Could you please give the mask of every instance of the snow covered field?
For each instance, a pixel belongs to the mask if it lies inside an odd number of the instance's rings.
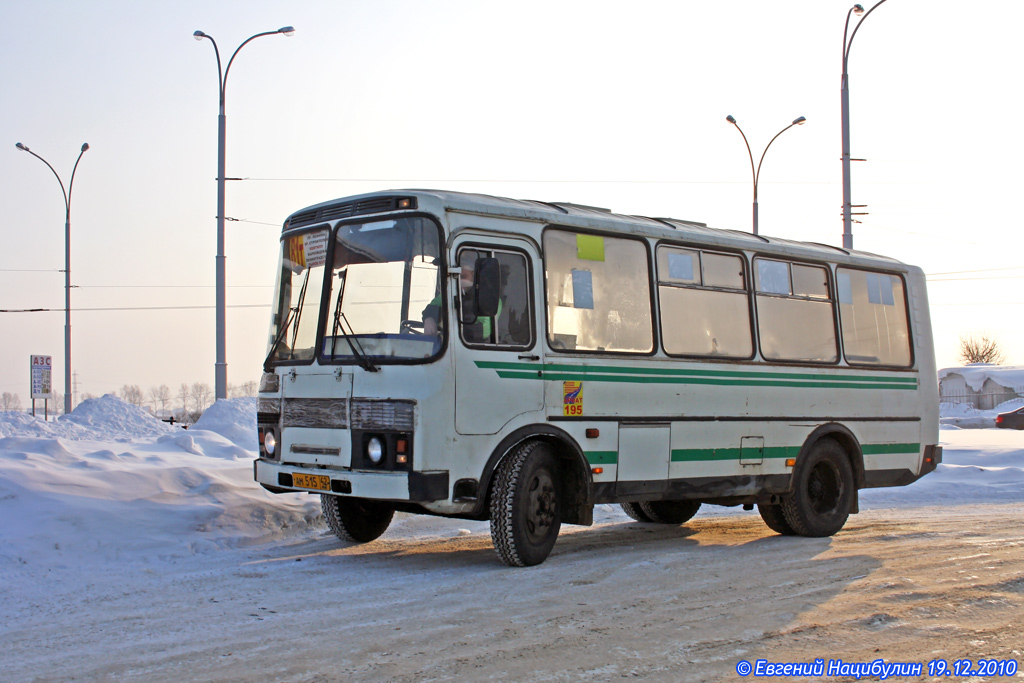
[[[399,515],[383,538],[371,545],[347,548],[327,533],[319,514],[319,498],[300,494],[270,495],[251,481],[255,447],[255,399],[220,401],[187,431],[164,424],[114,396],[85,401],[70,415],[49,423],[18,413],[0,413],[0,599],[4,603],[0,637],[0,680],[465,680],[502,679],[501,672],[529,672],[529,680],[576,680],[618,677],[626,669],[599,656],[586,667],[566,653],[582,612],[590,614],[586,629],[598,634],[613,628],[617,613],[635,614],[616,590],[585,590],[613,574],[655,599],[693,568],[715,559],[696,550],[737,542],[769,549],[781,564],[799,561],[807,574],[807,563],[838,551],[873,526],[931,519],[949,525],[952,507],[971,529],[1000,524],[1014,530],[1024,499],[1024,431],[943,427],[944,460],[937,471],[909,487],[862,491],[861,510],[833,540],[773,537],[754,512],[705,507],[689,528],[667,530],[633,523],[615,506],[598,506],[595,528],[565,527],[549,561],[536,569],[514,570],[503,567],[491,549],[487,523]],[[474,657],[485,657],[475,638],[494,638],[505,629],[507,638],[526,639],[524,661],[460,667],[459,643]],[[667,655],[631,641],[615,662],[636,662]],[[451,649],[441,660],[424,655],[433,646],[416,631],[435,618],[430,631]],[[712,673],[739,656],[727,647],[716,651]],[[876,567],[884,553],[860,549],[852,558]],[[1024,585],[1024,569],[1005,563],[1011,585]],[[750,585],[752,601],[770,597],[772,585]],[[529,614],[536,612],[544,638],[532,640]],[[715,566],[714,577],[736,571],[734,558]],[[1024,541],[1018,531],[1005,545],[1019,554]],[[762,636],[781,627],[770,619],[758,627]],[[870,538],[876,543],[895,532],[891,529]],[[695,680],[676,672],[664,680]],[[790,605],[787,619],[806,611]]]

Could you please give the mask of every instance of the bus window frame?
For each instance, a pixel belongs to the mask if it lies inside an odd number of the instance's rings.
[[[900,280],[903,290],[904,313],[907,325],[908,342],[910,353],[910,361],[908,365],[891,365],[859,363],[847,359],[846,354],[845,344],[842,338],[842,321],[839,306],[838,279],[838,272],[833,273],[836,290],[835,299],[836,303],[835,310],[840,332],[839,342],[842,348],[842,358],[848,366],[859,369],[871,369],[905,371],[913,371],[917,368],[916,345],[917,334],[913,322],[913,317],[910,310],[909,291],[905,274],[898,271],[882,270],[848,264],[834,263],[833,267],[836,272],[840,268],[896,277]]]
[[[323,287],[326,282],[326,263],[325,265],[325,275],[321,284],[321,300],[320,309],[317,313],[317,331],[314,344],[314,351],[309,359],[295,360],[271,361],[269,365],[273,368],[280,367],[293,367],[311,365],[318,360],[319,355],[318,350],[322,344],[320,321],[324,306],[323,295],[324,297]],[[294,230],[282,231],[278,240],[279,248],[278,256],[280,257],[284,241],[290,238],[321,230],[326,230],[328,235],[328,252],[325,257],[329,260],[333,227],[331,223],[327,222],[302,227]],[[276,272],[278,280],[275,284],[275,289],[279,288],[281,273],[279,268]],[[272,305],[278,305],[282,292],[278,291],[278,297],[274,300]]]
[[[841,366],[845,361],[845,351],[842,344],[837,292],[834,269],[837,264],[830,262],[824,262],[781,254],[774,254],[758,251],[752,253],[749,258],[752,301],[756,316],[755,331],[757,338],[757,355],[762,362],[769,364],[781,364],[789,366],[828,367]],[[834,361],[792,360],[788,359],[769,359],[764,356],[761,341],[760,314],[757,308],[757,297],[762,295],[767,297],[815,302],[827,301],[831,304],[831,308],[836,357]],[[789,265],[790,285],[792,290],[792,264],[797,264],[821,268],[825,270],[827,279],[827,299],[790,294],[785,295],[768,292],[759,292],[755,274],[756,262],[759,258],[771,261],[782,262]]]
[[[754,314],[753,292],[754,286],[752,267],[752,261],[744,251],[710,247],[694,243],[665,240],[658,240],[654,246],[655,293],[660,347],[665,356],[670,358],[697,359],[708,362],[727,363],[739,363],[756,361],[760,354],[760,342],[757,332],[757,321]],[[664,343],[664,325],[660,315],[661,308],[660,289],[661,283],[658,277],[657,267],[657,253],[662,246],[738,257],[742,261],[744,269],[744,290],[682,284],[666,283],[666,286],[697,289],[703,291],[718,291],[730,293],[738,293],[742,290],[746,295],[749,330],[751,338],[751,354],[743,357],[733,356],[728,357],[696,354],[684,354],[668,353]],[[703,283],[703,260],[701,260],[701,280]]]
[[[438,268],[441,277],[447,277],[447,237],[441,222],[435,215],[421,211],[404,211],[399,213],[381,214],[369,214],[342,220],[330,224],[327,260],[333,274],[334,254],[337,230],[341,227],[347,225],[377,222],[405,218],[426,218],[433,224],[438,232],[439,263]],[[320,316],[318,327],[316,362],[321,366],[359,366],[357,359],[333,359],[322,353],[330,309],[329,293],[333,285],[333,277],[328,277],[325,269]],[[387,357],[368,356],[374,365],[418,365],[434,363],[444,357],[449,343],[450,331],[443,335],[441,346],[436,353],[430,357],[419,359],[399,359]],[[442,296],[442,309],[440,314],[447,321],[448,311],[447,303]]]
[[[530,308],[530,343],[526,345],[513,345],[467,342],[463,335],[463,325],[459,316],[455,316],[456,324],[458,328],[457,336],[465,348],[478,350],[515,351],[525,353],[535,349],[538,341],[538,330],[534,278],[535,274],[533,260],[525,248],[513,246],[474,241],[459,242],[455,249],[454,258],[455,263],[461,268],[459,261],[462,253],[467,250],[474,251],[486,251],[492,254],[496,252],[512,253],[521,256],[526,263],[527,293],[527,302]],[[455,285],[455,291],[444,296],[445,304],[449,305],[451,296],[460,298],[460,306],[462,294],[459,285]],[[449,283],[453,278],[448,277]]]
[[[589,229],[551,223],[546,225],[540,232],[540,258],[544,273],[543,284],[543,301],[544,337],[546,348],[555,353],[566,355],[578,354],[582,355],[632,358],[656,356],[660,350],[660,321],[656,307],[656,280],[654,276],[654,255],[650,238],[642,236],[622,235],[599,230]],[[551,230],[575,234],[593,235],[601,237],[635,241],[643,244],[647,258],[647,269],[649,300],[651,319],[651,351],[620,351],[569,349],[552,347],[548,326],[548,301],[547,252],[544,246],[546,235]]]

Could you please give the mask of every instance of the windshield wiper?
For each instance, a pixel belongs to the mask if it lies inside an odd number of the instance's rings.
[[[294,334],[290,352],[294,357],[294,347],[296,340],[300,316],[300,311],[303,304],[307,286],[309,279],[310,270],[307,270],[299,294],[296,306],[290,308],[288,316],[281,328],[277,337],[274,341],[266,358],[263,365],[264,372],[270,372],[270,361],[276,352],[278,347],[283,340],[288,331],[290,325],[294,318]]]
[[[335,350],[339,331],[348,344],[357,363],[365,370],[369,372],[376,372],[380,369],[370,361],[354,332],[354,330],[342,311],[342,306],[345,284],[345,270],[338,274],[341,281],[333,319],[331,353],[331,360],[335,359]],[[348,325],[349,331],[345,330],[344,325]]]
[[[298,307],[289,308],[289,314],[277,337],[274,341],[266,358],[263,364],[263,368],[264,372],[270,372],[271,368],[270,363],[271,359],[276,352],[278,347],[286,334],[293,315],[298,311]]]

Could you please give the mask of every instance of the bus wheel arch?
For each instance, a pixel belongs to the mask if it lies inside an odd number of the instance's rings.
[[[836,441],[846,454],[853,471],[856,489],[864,488],[865,480],[865,469],[862,450],[859,440],[847,427],[839,423],[826,423],[818,427],[806,438],[798,456],[798,460],[807,455],[821,439],[831,439]],[[857,513],[857,499],[855,494],[854,501],[854,506],[851,512]]]
[[[481,476],[480,489],[484,493],[480,498],[480,507],[485,514],[490,508],[495,482],[495,474],[502,461],[512,456],[520,445],[531,440],[543,441],[548,445],[556,460],[561,502],[561,523],[590,526],[593,522],[592,483],[590,468],[582,451],[571,437],[563,431],[550,425],[530,425],[516,430],[503,440],[493,452]]]

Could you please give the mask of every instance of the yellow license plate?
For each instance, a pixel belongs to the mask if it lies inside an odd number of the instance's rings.
[[[293,473],[292,478],[294,487],[312,489],[326,491],[330,491],[330,480],[328,476],[322,475],[313,475],[298,473]]]

